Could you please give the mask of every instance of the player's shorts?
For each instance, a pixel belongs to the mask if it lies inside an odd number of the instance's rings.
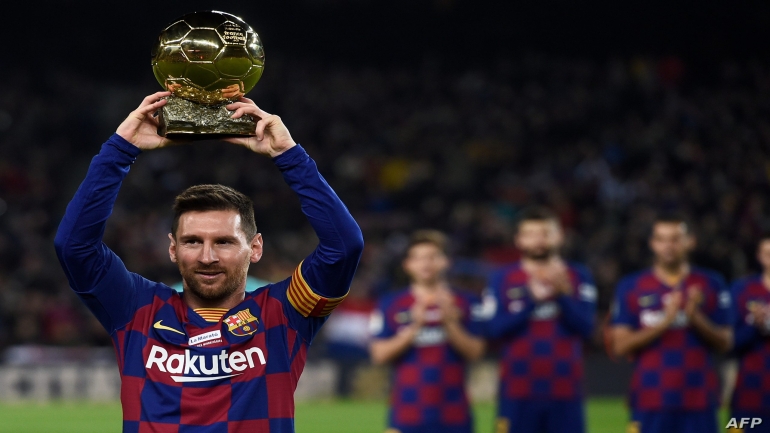
[[[471,424],[461,425],[452,425],[450,426],[438,424],[432,424],[430,425],[423,425],[403,427],[390,427],[384,431],[387,433],[473,433],[473,429]]]
[[[749,423],[756,418],[762,419],[760,424],[755,424],[754,427],[750,427],[744,424],[744,428],[728,428],[727,433],[770,433],[770,412],[760,413],[751,411],[733,410],[731,413],[730,417],[735,419],[738,424],[743,418]]]
[[[627,429],[627,433],[718,433],[719,429],[718,427],[716,410],[710,409],[709,410],[697,411],[674,410],[670,411],[634,411],[632,415],[632,420]]]
[[[552,400],[525,400],[503,399],[499,401],[498,416],[496,422],[495,433],[585,433],[585,417],[583,401],[579,399],[562,401]]]

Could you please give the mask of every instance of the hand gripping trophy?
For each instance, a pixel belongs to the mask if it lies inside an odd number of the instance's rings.
[[[232,113],[226,109],[226,105],[236,101],[252,89],[262,76],[265,58],[262,43],[257,33],[241,19],[233,15],[217,11],[206,11],[187,14],[171,23],[161,32],[152,52],[153,73],[162,87],[173,93],[159,112],[158,134],[165,137],[212,138],[217,136],[254,135],[256,123],[250,116],[245,115],[236,119],[230,117]]]

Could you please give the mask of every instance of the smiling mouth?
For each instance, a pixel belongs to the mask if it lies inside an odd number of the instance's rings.
[[[205,279],[211,279],[223,274],[225,274],[224,273],[220,271],[216,272],[212,272],[208,271],[209,272],[203,272],[199,271],[195,273]]]

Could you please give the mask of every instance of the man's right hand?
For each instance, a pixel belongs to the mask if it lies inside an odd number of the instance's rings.
[[[752,324],[761,331],[766,332],[770,331],[770,305],[766,304],[752,304],[749,310],[752,315]]]
[[[682,305],[683,301],[683,294],[680,290],[676,290],[671,292],[665,300],[664,303],[664,308],[665,318],[664,322],[667,328],[672,322],[673,323]]]
[[[426,320],[425,314],[426,316],[427,305],[422,300],[418,299],[412,304],[409,311],[410,317],[410,325],[416,328],[419,328],[423,326]]]
[[[171,92],[166,91],[156,93],[148,96],[144,99],[137,109],[131,112],[116,130],[117,134],[140,149],[147,150],[163,147],[172,143],[172,141],[157,134],[158,121],[154,114],[159,108],[166,104],[166,99],[160,99],[171,95]]]

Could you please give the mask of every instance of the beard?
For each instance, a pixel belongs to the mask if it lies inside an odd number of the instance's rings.
[[[541,248],[535,248],[525,249],[521,251],[522,256],[530,260],[537,261],[546,261],[555,255],[557,251],[555,248],[550,248],[545,247]]]
[[[180,267],[180,272],[182,276],[185,290],[189,290],[193,295],[201,299],[211,302],[221,301],[229,297],[240,288],[244,287],[246,279],[246,270],[231,272],[219,267],[208,267],[200,266],[195,268],[185,270]],[[198,271],[209,272],[220,272],[224,275],[224,279],[211,284],[201,281],[197,273]]]
[[[687,256],[674,256],[672,257],[659,257],[655,258],[655,262],[660,266],[665,269],[672,270],[676,270],[682,266],[687,260]]]

